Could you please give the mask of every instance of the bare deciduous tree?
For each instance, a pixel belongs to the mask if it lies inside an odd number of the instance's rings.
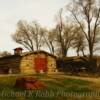
[[[77,56],[79,56],[79,52],[82,52],[82,55],[85,56],[84,50],[85,51],[87,45],[86,44],[85,37],[80,28],[80,27],[75,26],[77,31],[75,34],[75,35],[72,45],[72,46],[75,50],[76,48]]]
[[[93,55],[93,52],[95,48],[93,47],[95,47],[95,43],[98,43],[96,42],[97,34],[97,30],[100,25],[100,5],[99,0],[73,0],[73,7],[68,7],[67,5],[67,10],[68,8],[76,21],[80,26],[86,38],[88,43],[90,59],[92,59]],[[81,22],[84,22],[85,26],[85,29],[82,25]]]
[[[68,56],[67,55],[67,53],[70,47],[71,47],[71,43],[74,37],[75,33],[74,31],[75,31],[74,25],[70,23],[65,23],[63,20],[63,9],[60,9],[60,10],[57,16],[58,19],[56,27],[56,32],[57,36],[56,34],[57,37],[56,37],[59,44],[62,57]]]
[[[45,33],[43,37],[44,39],[44,41],[47,47],[48,47],[51,54],[55,54],[56,50],[55,52],[56,46],[56,38],[55,34],[56,36],[55,31],[56,30],[52,29],[50,30],[49,30]]]
[[[44,33],[43,27],[42,29],[39,24],[36,22],[35,21],[31,24],[29,24],[25,21],[22,21],[22,20],[18,22],[17,26],[18,26],[16,31],[12,36],[13,40],[17,43],[18,43],[22,45],[27,49],[30,51],[39,50],[42,45],[42,37]]]

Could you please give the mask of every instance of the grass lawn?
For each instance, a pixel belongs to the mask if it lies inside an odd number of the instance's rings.
[[[92,80],[88,81],[90,80],[81,79],[80,77],[78,78],[77,79],[72,76],[68,77],[60,75],[47,75],[49,76],[41,75],[43,76],[39,75],[34,75],[31,77],[35,77],[39,79],[44,82],[45,86],[46,87],[40,90],[25,90],[19,89],[14,87],[16,80],[17,77],[22,77],[20,76],[6,76],[8,75],[4,76],[3,75],[1,76],[0,77],[0,100],[95,100],[93,99],[98,100],[100,100],[100,94],[99,89],[100,89],[99,84],[100,84],[98,80],[98,82],[90,81]],[[27,77],[29,76],[24,76]],[[99,93],[99,94],[95,94],[98,93]]]

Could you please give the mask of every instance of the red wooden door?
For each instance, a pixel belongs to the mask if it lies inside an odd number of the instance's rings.
[[[38,72],[40,72],[42,69],[45,73],[47,70],[47,59],[45,58],[44,58],[39,57],[35,58],[35,70]]]

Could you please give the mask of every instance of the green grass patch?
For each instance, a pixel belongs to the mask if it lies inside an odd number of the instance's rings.
[[[84,85],[88,85],[92,83],[89,81],[78,79],[71,79],[67,78],[69,79],[63,79],[61,80],[63,84],[69,84],[67,85],[71,84]]]
[[[93,83],[89,81],[79,79],[65,78],[60,77],[58,78],[48,77],[44,75],[40,76],[42,75],[40,75],[35,76],[37,75],[33,76],[33,77],[37,77],[38,79],[42,79],[43,77],[43,81],[46,87],[44,89],[38,90],[26,90],[18,89],[14,87],[16,80],[17,77],[23,77],[21,76],[2,76],[2,77],[0,76],[0,98],[4,98],[1,100],[5,100],[3,99],[7,98],[9,99],[5,99],[7,100],[65,100],[69,98],[70,97],[66,97],[65,94],[68,93],[74,92],[75,93],[84,93],[88,92],[86,93],[93,91],[92,87],[91,87]],[[11,97],[10,98],[11,93],[13,93],[15,94]],[[5,93],[5,95],[1,95],[3,93]],[[8,98],[6,94],[8,94],[9,98]],[[48,79],[44,78],[47,77]]]

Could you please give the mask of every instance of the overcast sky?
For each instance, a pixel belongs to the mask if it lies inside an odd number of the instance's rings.
[[[6,50],[10,52],[12,52],[12,51],[15,47],[20,46],[14,42],[11,38],[11,34],[15,32],[16,28],[16,26],[17,22],[21,19],[29,21],[36,20],[43,26],[46,27],[44,26],[51,27],[53,25],[54,21],[54,17],[56,13],[57,13],[59,9],[65,6],[69,0],[0,0],[0,51],[4,51]]]

